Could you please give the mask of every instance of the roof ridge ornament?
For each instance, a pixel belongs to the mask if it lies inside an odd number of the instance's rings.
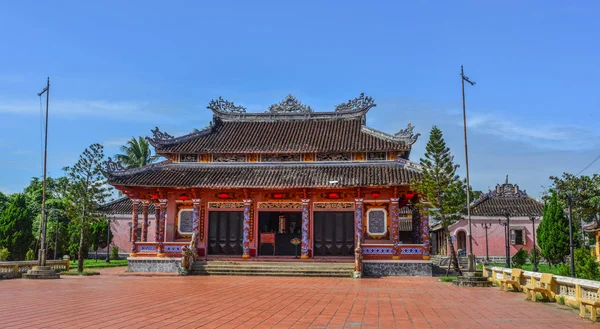
[[[210,109],[215,112],[219,112],[242,113],[246,113],[246,108],[242,106],[237,106],[232,102],[225,100],[220,96],[219,97],[219,98],[215,100],[214,99],[210,101],[208,106],[206,108]]]
[[[125,169],[120,162],[113,161],[111,157],[108,157],[108,159],[105,163],[106,167],[106,171],[109,173],[126,171],[125,170]]]
[[[153,128],[151,131],[153,134],[154,140],[157,141],[168,141],[176,139],[171,135],[165,132],[161,132],[159,128],[156,125],[154,130]]]
[[[269,106],[269,111],[267,112],[274,113],[312,113],[314,112],[311,107],[303,104],[293,96],[289,93],[281,102],[277,104],[273,104]]]
[[[405,140],[408,144],[412,145],[417,141],[419,136],[420,136],[420,133],[414,134],[414,130],[415,126],[414,126],[410,123],[409,122],[407,128],[401,130],[395,134],[394,135],[395,139]]]
[[[349,100],[348,102],[340,104],[335,107],[335,112],[343,112],[358,111],[376,106],[373,98],[369,96],[365,96],[365,94],[361,92],[360,96]]]

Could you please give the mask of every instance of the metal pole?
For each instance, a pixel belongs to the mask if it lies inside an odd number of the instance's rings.
[[[107,246],[106,263],[110,263],[110,225],[110,219],[107,215]]]
[[[537,250],[536,243],[536,236],[535,221],[535,217],[531,217],[532,224],[533,238],[533,271],[536,272],[538,271],[536,253],[536,248]]]
[[[575,278],[574,252],[573,236],[572,215],[572,196],[570,190],[567,194],[568,202],[568,213],[569,231],[570,253],[570,261],[571,273],[571,277]]]
[[[485,230],[486,248],[486,262],[489,262],[489,258],[488,237],[488,230],[491,226],[491,222],[490,224],[486,223],[482,224],[482,226]]]
[[[467,133],[466,112],[466,108],[465,93],[464,84],[465,80],[472,85],[475,84],[468,79],[468,78],[464,76],[464,70],[461,64],[461,75],[462,97],[463,112],[464,134],[465,159],[466,169],[466,178],[467,188],[466,192],[467,200],[467,212],[468,224],[469,246],[468,269],[469,272],[473,272],[475,269],[473,248],[472,239],[472,227],[470,203],[470,186],[469,171],[468,152]]]
[[[505,232],[506,246],[506,258],[505,262],[506,268],[510,268],[510,215],[507,215],[506,217],[507,219]]]
[[[58,241],[58,237],[59,233],[60,224],[57,217],[56,223],[55,234],[55,238],[54,255],[54,260],[58,259],[57,258]]]
[[[48,76],[47,83],[47,87],[37,95],[40,96],[45,92],[47,97],[46,102],[45,139],[44,155],[43,168],[43,186],[42,195],[41,218],[41,240],[39,253],[38,266],[46,266],[46,218],[45,213],[46,191],[46,178],[47,172],[46,168],[47,162],[47,153],[48,131],[48,116],[49,94],[49,89],[50,85],[49,78]]]

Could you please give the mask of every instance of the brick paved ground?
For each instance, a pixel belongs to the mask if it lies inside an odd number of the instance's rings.
[[[392,278],[359,280],[332,278],[207,277],[151,276],[117,275],[122,273],[123,269],[103,270],[103,275],[94,277],[65,277],[56,281],[11,280],[0,281],[0,327],[5,328],[136,328],[147,327],[192,328],[196,327],[215,328],[308,328],[521,328],[600,328],[599,324],[580,319],[575,311],[548,304],[526,302],[522,293],[502,293],[496,288],[458,288],[446,283],[440,283],[434,278]]]

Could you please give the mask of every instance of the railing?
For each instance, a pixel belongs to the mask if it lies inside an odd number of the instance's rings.
[[[591,280],[580,279],[554,275],[552,284],[550,288],[555,297],[562,296],[565,302],[574,306],[578,306],[581,299],[594,300],[599,300],[598,290],[600,287],[600,282]],[[511,269],[499,267],[484,267],[483,272],[484,276],[493,281],[497,281],[505,277],[510,277]],[[527,271],[523,271],[520,284],[530,286],[533,279],[535,286],[541,286],[539,281],[543,273]]]
[[[154,257],[158,255],[159,247],[159,242],[136,242],[136,248],[135,255],[141,257]],[[180,242],[163,242],[163,254],[168,257],[180,257],[182,252],[182,248],[189,245],[189,242],[182,241]]]
[[[0,262],[0,278],[18,278],[20,277],[34,266],[38,266],[38,261],[17,261],[13,262]],[[57,271],[68,271],[70,268],[70,260],[69,258],[61,260],[47,260],[46,265],[52,268]]]

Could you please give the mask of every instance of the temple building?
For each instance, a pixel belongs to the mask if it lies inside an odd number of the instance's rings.
[[[488,256],[498,262],[502,262],[506,254],[506,246],[510,247],[509,252],[511,256],[522,248],[529,251],[535,245],[534,232],[539,225],[542,217],[543,203],[531,197],[516,184],[509,183],[508,176],[503,184],[497,184],[495,188],[484,194],[479,198],[471,203],[471,225],[473,252],[479,259],[484,259]],[[464,256],[469,253],[468,224],[468,218],[465,210],[460,219],[449,227],[452,242],[459,255]],[[446,247],[446,236],[440,225],[432,225],[432,253],[445,255],[449,252]]]
[[[414,133],[412,124],[392,135],[365,126],[367,112],[376,106],[373,99],[362,95],[337,106],[331,112],[318,112],[289,95],[281,102],[270,106],[266,112],[254,113],[221,98],[211,101],[208,107],[213,113],[213,119],[207,127],[177,138],[155,128],[149,141],[157,153],[168,160],[141,168],[125,169],[108,159],[108,182],[131,199],[131,233],[130,262],[143,258],[168,259],[181,257],[182,247],[193,244],[198,258],[207,260],[224,258],[256,260],[274,258],[285,259],[297,256],[306,261],[332,259],[353,261],[359,243],[363,261],[421,261],[429,259],[429,229],[427,216],[422,216],[412,204],[419,200],[410,187],[412,180],[421,179],[419,166],[409,161],[410,152],[419,135]],[[150,224],[151,206],[154,211],[154,225]]]

